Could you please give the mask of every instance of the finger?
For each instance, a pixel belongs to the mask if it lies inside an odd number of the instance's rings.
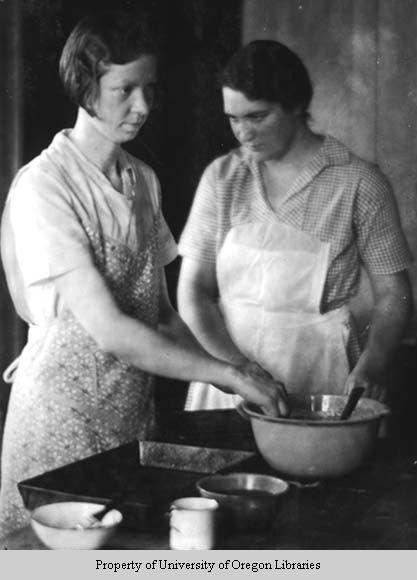
[[[272,395],[268,397],[263,406],[264,411],[268,416],[278,417],[286,413],[286,408],[285,401],[282,405],[282,400],[276,390]]]
[[[286,400],[288,400],[288,393],[284,384],[285,383],[279,382],[281,381],[276,381],[279,387],[279,388]]]
[[[364,396],[372,399],[376,399],[377,398],[379,394],[379,390],[377,386],[373,383],[368,383],[367,387],[365,391]]]
[[[375,386],[372,390],[372,393],[371,398],[378,401],[383,402],[384,402],[385,398],[385,395],[384,390],[376,387]]]
[[[278,384],[280,393],[278,404],[279,411],[281,416],[287,417],[290,413],[290,409],[289,400],[288,394],[284,384],[279,382]]]
[[[289,405],[285,399],[280,398],[278,404],[280,416],[287,417],[288,417],[290,413],[290,409]]]
[[[351,386],[349,382],[346,382],[343,389],[342,394],[348,396],[353,387]]]
[[[277,417],[286,417],[290,414],[290,409],[288,404],[286,400],[281,396],[279,396],[269,403],[267,403],[261,407],[266,415]]]
[[[376,399],[377,397],[377,396],[372,386],[370,386],[366,388],[363,395],[364,398]]]
[[[366,397],[371,397],[372,393],[373,385],[369,380],[362,378],[358,377],[355,381],[351,383],[349,390],[349,395],[353,388],[357,387],[362,388],[364,389],[363,396]]]
[[[388,400],[388,394],[386,389],[382,389],[378,397],[378,401],[384,404],[386,404]]]
[[[267,371],[258,365],[257,364],[253,364],[250,368],[249,366],[249,371],[259,378],[262,378],[266,380],[273,380],[273,378],[268,371]]]
[[[266,416],[277,417],[281,416],[280,415],[280,411],[278,406],[276,405],[265,405],[267,404],[259,406],[261,409]]]
[[[387,396],[387,389],[384,387],[380,385],[373,385],[372,392],[372,398],[381,402],[382,403],[386,402]]]

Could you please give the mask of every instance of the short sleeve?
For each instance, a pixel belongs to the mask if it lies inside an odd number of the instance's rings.
[[[49,176],[40,172],[33,173],[29,170],[24,170],[23,174],[19,174],[12,186],[6,207],[7,227],[13,237],[16,261],[19,266],[24,284],[28,286],[38,282],[50,280],[76,268],[93,265],[88,238],[73,208],[64,186]]]
[[[214,171],[214,166],[212,163],[203,174],[197,189],[189,215],[184,229],[181,235],[179,243],[179,251],[182,256],[214,263],[216,261],[218,212],[216,194],[216,177]]]
[[[161,265],[165,266],[174,260],[178,255],[178,250],[177,245],[171,232],[162,214],[162,211],[160,211],[159,226],[158,234],[159,242],[159,257]]]
[[[401,225],[397,204],[389,182],[377,168],[364,174],[360,181],[358,195],[355,201],[355,209],[354,220],[360,255],[370,273],[381,275],[391,274],[406,269],[410,263],[411,256]]]

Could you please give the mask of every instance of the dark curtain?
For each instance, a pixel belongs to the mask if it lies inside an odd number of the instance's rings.
[[[89,11],[98,11],[114,5],[138,5],[149,10],[158,20],[163,40],[163,60],[160,72],[160,92],[156,108],[136,141],[128,145],[129,150],[154,168],[161,182],[164,214],[177,240],[185,222],[199,177],[207,163],[230,148],[233,140],[222,114],[220,91],[215,80],[220,67],[240,43],[241,29],[241,0],[145,0],[141,1],[79,0],[20,0],[20,15],[12,2],[0,3],[0,11],[10,13],[5,20],[0,14],[1,42],[8,47],[0,64],[6,72],[6,87],[2,86],[1,106],[1,139],[6,145],[9,155],[0,155],[2,166],[1,194],[4,199],[12,175],[18,166],[30,160],[48,145],[56,132],[74,123],[76,110],[63,93],[57,71],[59,56],[66,38],[76,22]],[[0,285],[1,313],[1,331],[0,370],[4,369],[24,343],[25,335],[22,325],[16,321],[3,278]],[[159,379],[157,389],[157,407],[162,413],[180,408],[184,401],[185,385],[179,382]],[[179,264],[179,259],[167,268],[169,290],[174,303]],[[8,392],[7,387],[2,390],[0,403],[4,412]],[[21,60],[18,43],[20,37],[16,32],[20,26],[22,33]],[[5,91],[14,92],[13,103],[8,102]],[[22,141],[18,128],[23,123]]]
[[[14,2],[0,2],[0,175],[0,208],[2,211],[5,198],[12,178],[22,160],[22,97],[20,13],[18,0]],[[3,271],[0,266],[0,374],[18,353],[26,335],[25,327],[17,318],[10,300]],[[0,446],[6,407],[10,389],[0,378]]]

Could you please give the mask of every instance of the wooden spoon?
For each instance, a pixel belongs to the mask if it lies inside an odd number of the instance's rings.
[[[340,417],[340,420],[346,420],[350,417],[356,406],[365,389],[364,387],[354,387],[351,391],[348,397],[347,401],[343,410]]]

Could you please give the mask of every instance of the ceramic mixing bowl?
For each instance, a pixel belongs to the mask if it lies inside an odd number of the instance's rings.
[[[31,513],[31,526],[44,545],[51,549],[71,549],[75,550],[82,549],[97,549],[103,546],[115,532],[122,519],[122,514],[117,510],[111,510],[103,517],[102,521],[95,521],[93,515],[105,507],[101,504],[82,502],[61,502],[43,505],[34,509]]]

